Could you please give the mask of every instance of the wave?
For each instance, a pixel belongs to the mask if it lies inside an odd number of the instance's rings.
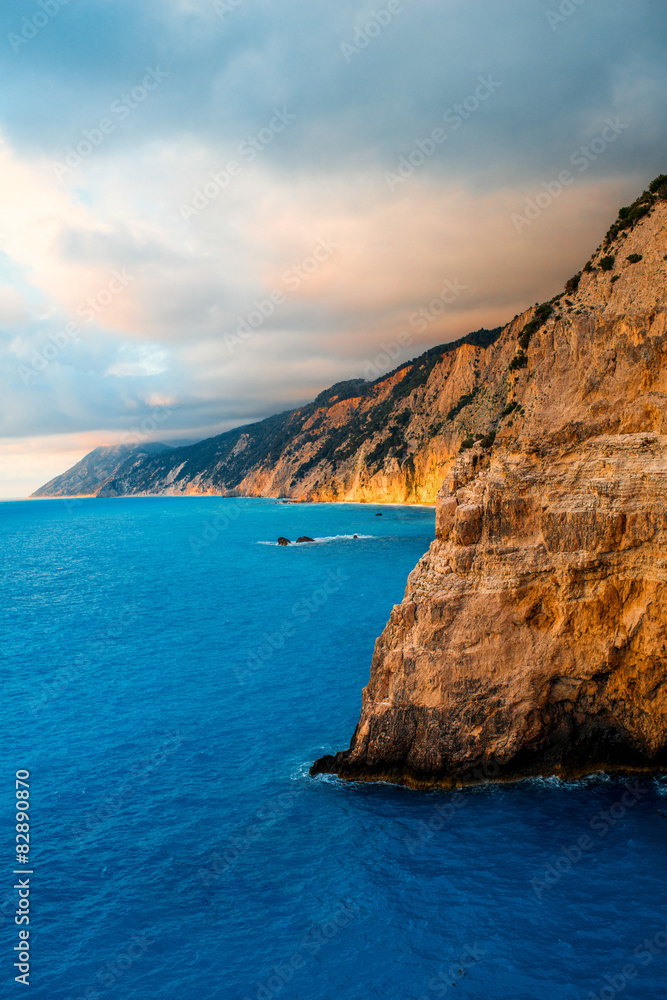
[[[349,534],[340,534],[342,535],[325,536],[315,537],[312,542],[304,543],[298,543],[298,547],[306,546],[314,544],[321,544],[344,540],[363,540],[372,539],[378,536],[359,534],[355,535]],[[273,546],[278,546],[278,541],[259,541],[255,544]],[[290,545],[297,547],[296,540],[290,540]]]

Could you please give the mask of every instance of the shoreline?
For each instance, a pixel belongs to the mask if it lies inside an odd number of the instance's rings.
[[[584,781],[599,776],[615,781],[633,778],[652,778],[667,777],[667,765],[630,765],[625,767],[618,765],[607,768],[603,765],[593,765],[589,768],[556,769],[512,774],[484,774],[473,776],[469,781],[462,777],[433,776],[433,778],[413,776],[407,773],[362,771],[356,774],[335,771],[317,767],[324,758],[320,758],[310,767],[309,775],[314,778],[320,775],[334,777],[347,783],[358,782],[368,784],[382,783],[415,791],[449,791],[486,786],[515,785],[526,781],[555,779],[564,783]],[[473,770],[483,771],[486,766],[482,764]]]
[[[151,499],[161,500],[170,499],[204,499],[227,500],[261,500],[300,506],[329,504],[339,506],[347,505],[354,506],[380,506],[387,507],[435,509],[436,503],[402,503],[397,501],[365,500],[356,501],[352,500],[293,500],[289,498],[269,496],[244,495],[232,496],[220,494],[203,493],[199,494],[175,494],[130,494],[113,497],[101,497],[94,494],[77,494],[58,496],[33,496],[0,498],[0,502],[49,501],[81,500],[85,499],[100,500]]]

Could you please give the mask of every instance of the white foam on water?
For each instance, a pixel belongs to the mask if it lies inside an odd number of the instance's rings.
[[[297,547],[304,547],[315,544],[321,544],[344,540],[355,540],[372,539],[377,536],[358,534],[355,536],[351,534],[344,534],[340,535],[315,537],[312,542],[305,542],[297,543],[295,539],[290,541],[290,546]],[[278,541],[259,541],[255,544],[274,546],[278,545]]]

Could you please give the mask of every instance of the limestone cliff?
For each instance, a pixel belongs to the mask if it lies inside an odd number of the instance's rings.
[[[33,497],[93,496],[98,494],[101,484],[120,474],[123,469],[126,474],[137,464],[151,455],[170,450],[168,446],[161,443],[147,443],[143,444],[124,444],[99,447],[90,452],[80,461],[64,473],[51,480],[32,494]]]
[[[409,577],[406,593],[377,642],[359,721],[349,750],[318,760],[311,772],[334,772],[346,778],[383,779],[417,785],[466,783],[487,776],[509,779],[536,774],[574,776],[602,769],[624,771],[667,770],[667,230],[667,178],[662,178],[618,219],[594,257],[557,298],[515,320],[485,355],[479,371],[476,423],[485,440],[464,448],[448,472],[437,499],[436,539]]]
[[[86,493],[101,496],[156,494],[167,495],[280,496],[312,501],[338,500],[383,502],[434,503],[440,485],[468,431],[477,426],[476,408],[470,405],[478,393],[480,372],[489,367],[485,358],[501,331],[479,330],[458,341],[435,348],[371,383],[361,379],[336,384],[318,395],[312,403],[191,445],[144,456],[138,461],[120,462],[112,472],[100,465],[96,451],[79,464],[100,472],[97,482],[85,476]],[[37,495],[72,495],[81,479],[79,465],[37,491]]]

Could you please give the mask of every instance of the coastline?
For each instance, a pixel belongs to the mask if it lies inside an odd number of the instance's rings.
[[[366,784],[383,783],[419,791],[447,791],[491,785],[515,785],[522,782],[540,779],[545,780],[556,779],[564,783],[581,781],[599,776],[611,780],[623,780],[631,778],[650,778],[667,777],[667,764],[651,766],[628,766],[616,765],[609,767],[600,764],[577,768],[536,769],[504,774],[500,773],[488,763],[481,763],[470,770],[470,776],[450,777],[435,774],[431,777],[411,774],[407,771],[374,771],[361,769],[353,774],[319,766],[331,755],[324,755],[311,766],[309,772],[310,776],[330,775],[348,783],[360,782]]]
[[[91,499],[96,500],[153,499],[180,498],[242,500],[262,500],[303,506],[308,505],[324,505],[328,504],[356,506],[382,506],[386,507],[435,509],[437,503],[402,503],[397,501],[365,500],[293,500],[289,498],[274,496],[214,494],[208,493],[140,493],[109,497],[102,497],[95,494],[75,494],[59,496],[33,496],[0,498],[0,502],[16,502],[26,500],[34,501],[71,500]]]

